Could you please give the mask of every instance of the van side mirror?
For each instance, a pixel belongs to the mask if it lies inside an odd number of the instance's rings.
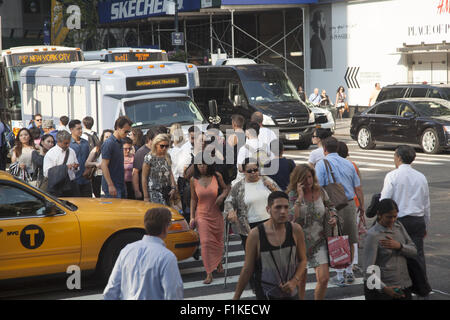
[[[211,117],[216,117],[218,115],[218,111],[217,104],[216,100],[211,100],[209,101],[208,102],[209,112]]]
[[[5,90],[5,98],[9,99],[13,97],[13,91],[11,87],[6,87]]]
[[[233,104],[234,107],[238,107],[242,106],[242,96],[240,95],[234,95]]]

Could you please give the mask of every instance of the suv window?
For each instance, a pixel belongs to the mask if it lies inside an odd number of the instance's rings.
[[[376,110],[376,114],[385,115],[396,115],[397,113],[397,103],[393,102],[386,102],[388,103],[383,103],[377,106]]]
[[[429,92],[429,97],[432,98],[443,98],[439,91],[440,90],[434,89],[430,89]]]
[[[412,107],[409,104],[405,103],[401,103],[398,109],[398,115],[404,117],[405,113],[409,112],[415,114],[417,114],[416,113]]]
[[[410,97],[417,97],[419,98],[424,97],[422,98],[426,97],[428,90],[428,88],[412,88],[410,91]]]
[[[30,217],[40,216],[44,215],[46,210],[44,201],[31,194],[20,188],[11,185],[5,184],[0,184],[0,218]]]
[[[382,88],[377,98],[377,102],[390,99],[403,98],[407,89],[408,88],[402,87],[392,87],[390,88]]]

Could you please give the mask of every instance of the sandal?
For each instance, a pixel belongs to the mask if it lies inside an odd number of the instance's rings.
[[[211,283],[213,279],[212,275],[207,275],[206,279],[203,281],[203,284],[209,284]]]
[[[222,263],[220,263],[217,268],[216,271],[219,273],[224,273],[224,269]]]

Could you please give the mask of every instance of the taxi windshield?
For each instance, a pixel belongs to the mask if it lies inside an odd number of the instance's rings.
[[[417,102],[416,101],[415,106],[420,112],[422,114],[425,116],[450,116],[450,102],[445,101],[441,102],[427,101],[425,102]]]
[[[205,122],[204,118],[196,105],[189,99],[172,99],[169,100],[165,99],[142,100],[125,102],[125,113],[133,122],[133,126],[149,126],[160,125],[169,126],[176,122],[182,124],[184,123]]]

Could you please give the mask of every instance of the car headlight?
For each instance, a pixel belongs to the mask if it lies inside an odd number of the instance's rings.
[[[265,125],[269,125],[270,127],[270,125],[274,126],[275,124],[275,123],[271,117],[266,115],[263,115],[263,123],[261,124]]]
[[[314,112],[311,111],[309,115],[309,118],[308,123],[315,123],[315,116]]]

